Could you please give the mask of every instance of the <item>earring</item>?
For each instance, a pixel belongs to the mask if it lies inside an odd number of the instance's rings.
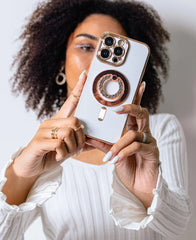
[[[60,70],[60,71],[56,77],[56,84],[59,85],[64,85],[66,82],[66,76],[64,72],[65,68],[64,70],[64,66],[62,66]]]

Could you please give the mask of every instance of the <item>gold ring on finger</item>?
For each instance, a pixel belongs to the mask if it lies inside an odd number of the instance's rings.
[[[57,136],[59,128],[56,128],[56,127],[51,130],[51,135],[52,139],[58,139],[58,136]]]
[[[75,132],[81,129],[84,129],[84,126],[81,124],[78,128],[74,129]]]
[[[79,100],[80,97],[76,95],[72,92],[71,91],[72,96],[78,100]]]

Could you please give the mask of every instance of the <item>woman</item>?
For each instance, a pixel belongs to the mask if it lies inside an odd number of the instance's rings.
[[[35,135],[25,148],[18,151],[2,172],[1,189],[1,213],[0,232],[3,239],[22,239],[24,232],[37,216],[41,215],[44,231],[48,239],[169,239],[182,233],[186,228],[190,214],[190,202],[187,191],[186,151],[183,134],[180,124],[173,115],[165,114],[155,114],[161,95],[161,78],[167,76],[167,65],[168,59],[165,44],[169,39],[168,34],[162,25],[160,18],[154,10],[144,4],[133,1],[129,2],[123,1],[90,0],[74,1],[51,0],[38,6],[37,10],[33,14],[21,37],[24,44],[15,61],[17,68],[14,78],[14,90],[24,93],[27,97],[26,104],[38,112],[38,118],[53,116],[49,119],[42,122]],[[79,119],[74,117],[74,112],[83,88],[99,37],[104,31],[109,31],[145,42],[151,47],[151,56],[143,80],[140,86],[134,103],[123,105],[116,114],[129,114],[125,134],[113,145],[106,144],[86,137]],[[52,116],[61,104],[61,109]]]

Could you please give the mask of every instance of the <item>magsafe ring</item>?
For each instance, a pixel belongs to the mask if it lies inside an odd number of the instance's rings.
[[[117,71],[113,70],[106,70],[97,75],[93,83],[93,94],[97,101],[106,106],[113,106],[120,105],[126,98],[129,92],[129,86],[128,81],[125,76],[121,73]],[[106,88],[108,84],[112,83],[112,82],[117,84],[118,86],[118,90],[113,93],[108,93]]]

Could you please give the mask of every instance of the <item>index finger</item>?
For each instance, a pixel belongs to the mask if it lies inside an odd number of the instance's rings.
[[[142,108],[140,105],[130,104],[125,104],[127,105],[123,105],[123,110],[122,110],[116,113],[121,114],[129,114],[130,117],[134,117],[138,127],[138,131],[144,131],[148,132],[149,130],[149,113],[147,109],[146,108]]]
[[[87,77],[86,70],[84,70],[80,75],[79,79],[77,83],[72,92],[63,105],[59,111],[53,118],[64,118],[68,117],[72,114],[75,109],[77,105],[83,89]]]

